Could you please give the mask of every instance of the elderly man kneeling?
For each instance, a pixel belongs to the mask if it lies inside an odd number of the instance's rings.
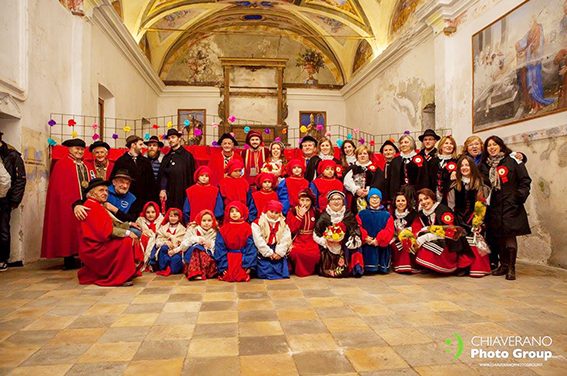
[[[79,256],[84,266],[78,271],[79,284],[95,284],[101,286],[132,286],[132,280],[136,275],[135,249],[139,246],[136,234],[115,228],[111,216],[103,205],[108,197],[108,182],[98,177],[89,182],[89,186],[85,189],[86,201],[83,205],[90,210],[86,219],[80,222],[82,235],[79,250]]]

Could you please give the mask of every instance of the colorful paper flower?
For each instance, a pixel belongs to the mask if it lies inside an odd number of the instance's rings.
[[[48,138],[48,144],[49,146],[53,146],[57,145],[57,143],[54,139],[50,138]]]
[[[68,126],[71,126],[72,127],[76,125],[76,121],[73,119],[69,119],[68,122]]]
[[[157,129],[160,127],[156,124],[153,124],[152,127],[153,129]]]
[[[338,139],[337,138],[336,143],[339,148],[342,147],[344,141],[342,139]]]
[[[96,129],[94,130],[98,129],[98,124],[96,123],[94,123],[91,125],[92,129]]]
[[[56,121],[52,119],[51,118],[48,122],[48,125],[52,127],[52,126],[56,125]]]
[[[348,133],[347,135],[347,139],[350,140],[352,140],[353,136],[351,133]]]
[[[172,125],[172,121],[168,121],[166,125],[168,129],[172,128],[173,124]]]
[[[360,130],[359,128],[354,128],[353,132],[355,133],[353,134],[359,134]]]
[[[370,146],[374,147],[375,145],[375,140],[370,140],[369,145],[370,143]]]
[[[144,136],[144,138],[146,141],[150,139],[150,133],[145,133]]]
[[[216,128],[220,125],[217,123],[213,123],[210,125],[214,128]]]
[[[322,129],[324,128],[323,124],[320,124],[316,125],[317,132],[318,131],[324,130]]]
[[[300,126],[300,132],[305,133],[307,132],[307,127],[305,125],[301,125],[303,126]]]
[[[279,137],[275,137],[274,142],[281,142],[281,137],[277,136]]]
[[[269,128],[265,128],[264,131],[264,133],[269,134],[270,133],[270,129]]]
[[[111,137],[115,140],[118,139],[119,135],[117,133],[113,133]]]
[[[198,128],[195,128],[194,131],[194,135],[197,136],[197,137],[202,135],[202,130]]]
[[[123,131],[127,133],[131,131],[131,127],[127,125],[123,127]]]
[[[406,130],[402,133],[405,135],[410,135],[411,132],[408,130]]]
[[[99,134],[95,133],[92,135],[92,139],[96,141],[97,140],[100,138]]]
[[[217,146],[219,145],[217,141],[212,141],[212,144],[211,145],[216,147]]]
[[[186,126],[186,127],[190,125],[190,121],[187,119],[185,120],[184,121],[184,126]]]
[[[78,136],[78,132],[76,131],[72,131],[71,133],[71,137],[73,138],[77,138]]]
[[[331,135],[332,135],[330,131],[327,131],[325,134],[326,137],[331,137]]]
[[[230,115],[228,118],[228,120],[230,123],[234,123],[236,121],[236,117],[234,115]]]
[[[283,128],[281,132],[283,133],[281,134],[287,134],[288,130],[287,128]]]
[[[162,134],[161,137],[162,140],[167,140],[167,134]]]
[[[244,128],[244,132],[247,133],[249,133],[251,129],[249,126],[245,126]]]
[[[358,140],[359,144],[363,145],[365,142],[364,138],[361,138]]]

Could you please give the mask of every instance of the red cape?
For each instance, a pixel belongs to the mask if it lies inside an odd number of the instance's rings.
[[[72,159],[68,157],[56,161],[51,171],[47,193],[44,218],[43,233],[41,256],[44,258],[55,258],[71,256],[78,254],[79,248],[79,222],[75,217],[72,208],[72,204],[81,198],[81,191],[76,170],[76,166]],[[91,175],[91,170],[89,170],[89,178]]]
[[[101,286],[117,286],[121,285],[133,277],[136,273],[134,240],[129,237],[116,239],[111,237],[113,225],[111,217],[105,208],[99,203],[89,198],[84,205],[91,209],[86,219],[80,223],[80,227],[82,235],[80,242],[79,255],[84,266],[78,271],[79,284],[95,284]]]

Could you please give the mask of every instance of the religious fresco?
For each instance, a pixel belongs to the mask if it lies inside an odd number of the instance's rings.
[[[567,0],[532,0],[524,3],[474,35],[472,39],[473,53],[473,133],[484,130],[567,110]]]
[[[372,59],[373,52],[371,46],[366,40],[362,40],[359,44],[356,51],[354,59],[353,68],[353,74],[357,71],[369,61]]]
[[[305,74],[302,67],[296,66],[296,57],[306,49],[301,42],[277,36],[247,35],[239,37],[237,44],[234,38],[227,34],[216,34],[197,41],[188,41],[173,54],[165,63],[160,75],[161,79],[167,82],[194,84],[217,84],[223,81],[223,73],[219,57],[226,57],[287,58],[288,60],[284,73],[284,83],[290,83],[303,84],[305,80]],[[325,59],[325,66],[317,73],[318,84],[340,84],[340,73],[333,64]]]
[[[161,42],[174,32],[175,30],[168,31],[171,29],[180,29],[183,25],[202,12],[203,11],[193,11],[185,9],[174,12],[167,15],[162,19],[158,22],[153,25],[152,24],[152,28],[159,29],[157,31],[160,42]]]
[[[414,13],[421,1],[422,0],[399,0],[392,17],[391,30],[393,34],[403,27],[413,13]]]
[[[304,13],[306,16],[325,32],[326,35],[333,36],[342,46],[348,41],[347,37],[357,36],[358,34],[351,29],[351,28],[340,21],[334,18],[312,14],[310,13]]]

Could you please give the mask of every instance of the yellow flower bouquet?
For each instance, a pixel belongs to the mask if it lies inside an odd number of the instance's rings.
[[[345,236],[345,233],[343,229],[340,225],[329,225],[323,234],[323,237],[328,241],[335,242],[339,242],[343,240]]]
[[[474,213],[472,221],[472,224],[473,228],[478,228],[483,224],[486,213],[486,205],[484,202],[480,201],[476,201],[475,204],[474,209]]]

